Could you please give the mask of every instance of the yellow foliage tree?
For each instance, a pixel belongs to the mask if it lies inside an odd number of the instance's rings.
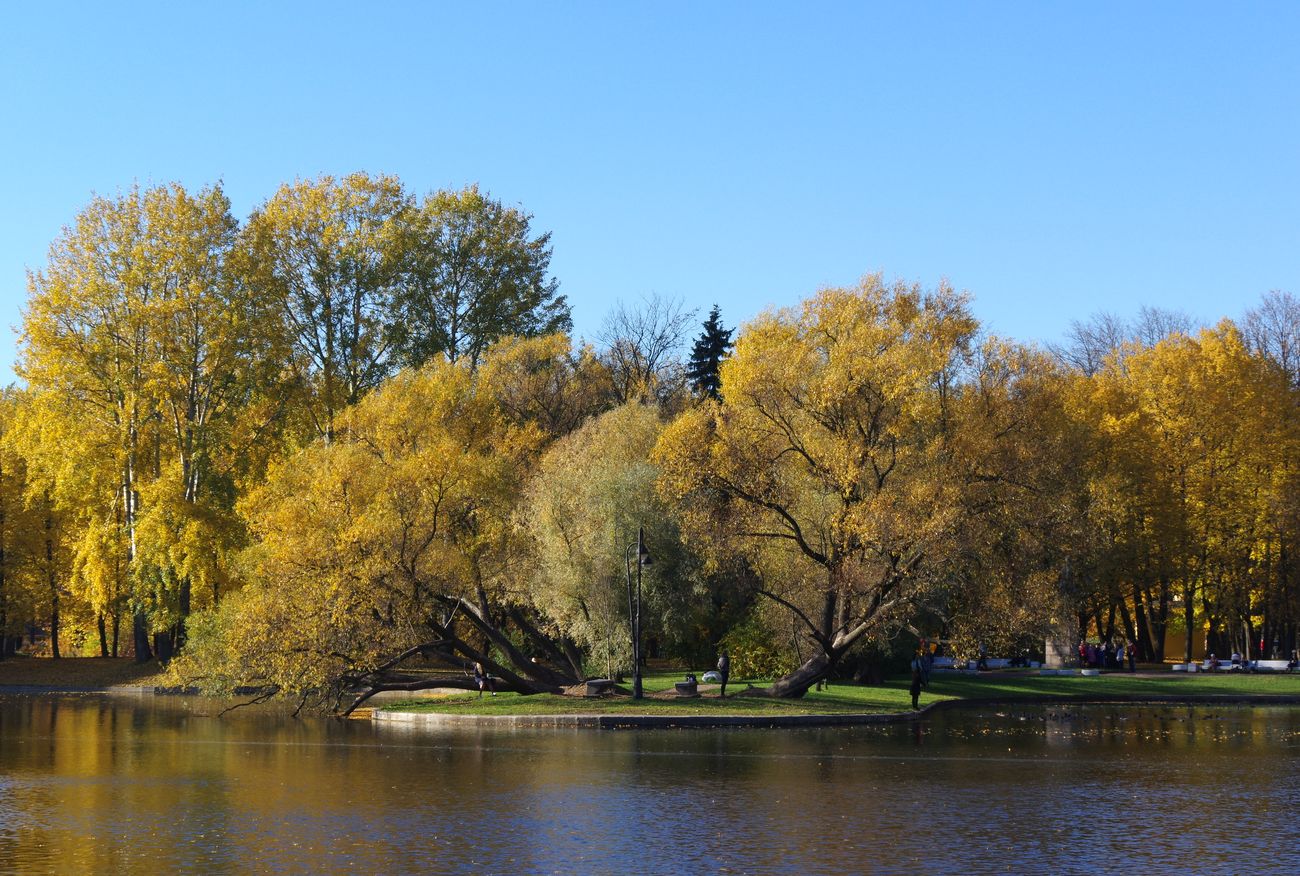
[[[237,231],[226,196],[218,185],[193,194],[174,184],[95,199],[52,247],[46,269],[32,274],[18,370],[32,394],[17,435],[30,472],[80,531],[77,568],[98,605],[112,604],[125,589],[133,603],[135,656],[145,660],[150,654],[148,631],[172,628],[167,642],[183,640],[183,620],[189,614],[195,555],[239,536],[232,513],[235,460],[246,454],[238,442],[243,418],[265,380],[272,329],[259,294],[237,278],[229,267]],[[179,545],[187,534],[200,531],[204,544]]]
[[[508,687],[524,691],[553,690],[573,676],[530,658],[502,631],[507,620],[523,626],[509,606],[525,602],[526,553],[517,549],[512,516],[529,462],[536,454],[542,433],[532,425],[518,426],[503,415],[489,387],[476,380],[467,363],[449,364],[439,359],[416,371],[402,372],[339,417],[334,442],[313,444],[272,469],[266,483],[243,501],[255,541],[243,560],[248,583],[210,618],[178,672],[207,678],[210,687],[253,683],[306,698],[315,695],[338,709],[347,690],[361,689],[348,711],[379,690],[409,690],[433,686],[470,686],[466,666],[480,661]],[[404,674],[408,661],[427,659],[453,672],[413,677]]]
[[[824,676],[853,644],[903,612],[963,523],[963,474],[953,436],[959,432],[955,404],[959,373],[969,361],[976,326],[963,298],[944,285],[932,293],[868,276],[856,288],[824,290],[797,309],[769,312],[744,327],[722,371],[722,403],[706,403],[685,414],[667,430],[656,452],[665,493],[682,504],[688,529],[700,537],[719,530],[761,573],[769,566],[783,574],[765,576],[764,594],[797,614],[817,647],[814,656],[770,688],[774,695],[799,696]],[[790,565],[819,570],[819,575],[789,573]]]

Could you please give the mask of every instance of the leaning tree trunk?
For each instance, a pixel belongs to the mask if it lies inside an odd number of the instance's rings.
[[[818,651],[794,671],[774,681],[772,685],[762,691],[763,695],[782,698],[802,698],[812,686],[827,678],[835,664],[831,655]]]

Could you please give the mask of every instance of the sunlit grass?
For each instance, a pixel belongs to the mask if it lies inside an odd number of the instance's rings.
[[[748,683],[730,684],[726,700],[716,697],[716,686],[701,686],[703,696],[693,699],[651,697],[636,701],[625,695],[595,699],[546,695],[528,696],[504,693],[495,697],[464,694],[393,704],[387,710],[485,715],[536,715],[569,714],[720,715],[884,714],[910,711],[908,679],[894,678],[879,686],[834,684],[820,691],[812,690],[801,700],[775,700],[743,694]],[[936,673],[920,698],[923,706],[941,700],[1007,700],[1041,698],[1150,698],[1217,696],[1300,697],[1300,674],[1208,674],[1186,675],[1160,671],[1149,675],[1109,674],[1098,677],[1057,676],[1017,673],[954,674]],[[648,695],[670,689],[681,673],[658,673],[646,676],[644,687]]]

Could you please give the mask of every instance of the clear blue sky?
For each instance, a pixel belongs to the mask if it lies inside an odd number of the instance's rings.
[[[1271,288],[1300,289],[1300,3],[682,4],[463,3],[32,3],[3,6],[0,26],[0,324],[19,324],[27,269],[43,265],[48,245],[92,196],[139,183],[222,181],[242,217],[288,179],[357,170],[396,173],[416,192],[475,183],[535,214],[535,228],[553,231],[553,271],[573,304],[576,332],[591,336],[613,300],[657,292],[705,309],[716,301],[730,324],[872,271],[932,285],[944,277],[975,295],[975,311],[991,330],[1025,340],[1056,340],[1073,320],[1103,309],[1130,315],[1143,303],[1184,309],[1201,320],[1237,315]],[[0,342],[0,378],[8,379],[15,343]]]

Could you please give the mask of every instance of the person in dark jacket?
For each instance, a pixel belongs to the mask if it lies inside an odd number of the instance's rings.
[[[494,680],[487,672],[481,662],[476,661],[473,665],[473,675],[479,691],[479,698],[481,698],[485,689],[490,690],[492,696],[496,695]]]
[[[725,697],[725,689],[728,682],[730,670],[730,660],[728,652],[724,649],[719,658],[717,664],[717,670],[720,677],[721,684],[719,698]]]
[[[910,691],[912,702],[912,707],[914,711],[919,709],[919,697],[922,685],[924,659],[919,652],[913,658],[911,666],[911,680]]]

